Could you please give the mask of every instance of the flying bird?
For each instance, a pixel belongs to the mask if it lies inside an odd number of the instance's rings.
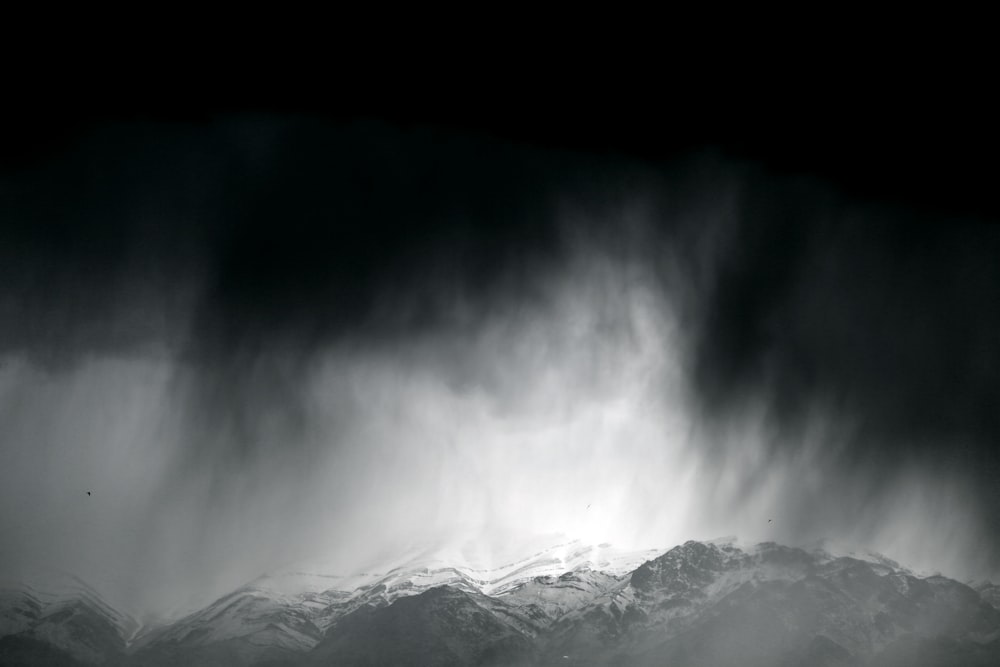
[[[86,492],[88,496],[91,496],[91,492],[89,491]]]
[[[772,521],[772,519],[770,519],[769,518],[768,523],[771,523]]]

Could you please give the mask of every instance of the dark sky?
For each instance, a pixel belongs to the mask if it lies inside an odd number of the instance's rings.
[[[825,80],[798,88],[639,87],[627,79],[611,90],[573,88],[562,95],[538,83],[515,99],[480,84],[462,92],[382,95],[163,98],[148,92],[72,105],[14,108],[4,126],[0,192],[0,444],[3,455],[0,525],[9,539],[0,566],[13,573],[34,563],[80,571],[137,608],[164,611],[205,590],[219,590],[293,559],[325,558],[345,569],[412,539],[560,532],[636,546],[660,546],[727,533],[795,543],[826,537],[886,551],[902,562],[964,576],[995,576],[1000,569],[1000,450],[1000,209],[996,197],[998,137],[978,88],[954,80],[943,105],[942,90]]]

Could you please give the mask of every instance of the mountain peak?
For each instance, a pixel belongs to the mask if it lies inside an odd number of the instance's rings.
[[[515,559],[476,564],[462,548],[428,548],[385,560],[376,568],[353,575],[287,571],[260,577],[183,618],[146,632],[130,646],[123,638],[119,617],[90,598],[91,589],[74,578],[52,580],[50,588],[69,593],[51,599],[71,601],[68,605],[51,607],[27,585],[6,589],[1,629],[22,639],[0,638],[0,654],[47,656],[62,650],[69,659],[99,662],[111,659],[127,664],[313,665],[373,659],[403,664],[560,664],[565,660],[595,664],[823,665],[944,664],[920,662],[919,655],[940,655],[942,640],[948,643],[952,664],[995,664],[1000,652],[1000,610],[996,609],[998,587],[987,581],[971,587],[941,576],[921,577],[878,554],[833,555],[828,549],[805,549],[769,542],[742,544],[732,537],[705,541],[689,540],[670,549],[630,552],[577,540],[559,541]],[[30,618],[26,627],[13,628],[11,619]]]

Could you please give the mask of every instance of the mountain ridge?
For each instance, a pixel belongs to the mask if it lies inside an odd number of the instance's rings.
[[[121,619],[94,603],[63,601],[72,612],[61,635],[52,615],[33,613],[29,599],[11,607],[5,593],[0,653],[20,650],[20,664],[54,664],[51,650],[65,651],[64,663],[148,666],[229,664],[238,665],[403,664],[580,665],[659,664],[668,657],[672,664],[806,665],[987,664],[1000,656],[1000,618],[995,585],[985,581],[973,587],[940,575],[920,576],[891,559],[872,552],[839,556],[817,545],[810,550],[768,542],[749,545],[730,539],[689,541],[665,551],[626,552],[571,540],[492,568],[472,568],[469,561],[447,564],[447,556],[431,551],[398,558],[388,569],[348,577],[290,571],[261,576],[193,613],[145,632],[130,644]],[[24,627],[11,625],[18,609],[26,611]],[[30,662],[32,651],[49,662]]]

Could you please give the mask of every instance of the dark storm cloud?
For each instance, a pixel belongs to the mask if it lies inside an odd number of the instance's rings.
[[[731,532],[790,541],[829,535],[921,555],[931,566],[998,569],[1000,539],[987,519],[1000,510],[996,486],[1000,367],[1000,234],[996,225],[859,199],[818,180],[779,174],[709,153],[644,164],[619,156],[550,151],[445,129],[244,116],[190,124],[103,124],[79,133],[59,155],[45,155],[0,175],[0,403],[8,465],[4,523],[25,545],[16,557],[64,553],[68,533],[84,558],[99,562],[111,544],[135,580],[157,579],[142,600],[185,589],[224,589],[279,561],[320,550],[379,550],[402,533],[487,523],[505,538],[521,528],[609,532],[644,545]],[[82,477],[118,503],[111,519],[70,502]],[[766,536],[758,518],[777,519]],[[595,504],[584,522],[576,509]],[[87,535],[100,526],[102,544]]]
[[[932,215],[904,206],[878,206],[850,200],[812,182],[758,178],[745,180],[736,214],[706,260],[713,267],[695,292],[699,307],[692,379],[706,411],[719,418],[751,397],[766,400],[776,424],[794,430],[818,401],[851,417],[860,429],[844,456],[846,465],[893,467],[904,457],[924,457],[942,466],[960,466],[977,473],[972,476],[992,510],[1000,510],[1000,495],[994,482],[1000,462],[1000,324],[1000,224]]]
[[[475,328],[499,302],[517,301],[522,309],[546,306],[536,287],[538,275],[565,258],[556,216],[557,195],[581,202],[607,197],[605,180],[621,177],[598,161],[526,148],[435,129],[406,130],[372,122],[331,124],[309,117],[284,119],[241,117],[205,124],[112,124],[95,126],[77,137],[66,153],[5,175],[2,349],[25,353],[44,364],[71,363],[92,354],[126,355],[158,350],[193,361],[199,377],[189,382],[192,407],[219,428],[247,431],[263,407],[290,428],[301,423],[296,383],[324,346],[345,338],[360,344],[418,335],[444,327]],[[242,437],[206,440],[251,443],[249,432]],[[588,189],[601,182],[599,196]]]
[[[81,133],[64,153],[6,169],[2,176],[0,239],[3,329],[0,350],[29,353],[41,363],[70,363],[87,353],[128,353],[151,343],[176,345],[184,332],[176,328],[179,315],[187,309],[205,229],[213,223],[218,157],[210,153],[203,134],[177,127],[147,128],[104,128]]]
[[[547,159],[494,146],[484,161],[474,143],[422,131],[411,135],[369,126],[328,129],[305,122],[293,125],[247,160],[256,167],[238,175],[231,184],[232,210],[213,241],[214,268],[205,309],[201,315],[207,327],[221,335],[224,343],[256,330],[280,334],[286,326],[297,335],[328,337],[377,319],[375,291],[406,291],[426,300],[380,324],[406,329],[432,322],[443,315],[428,284],[440,276],[446,284],[455,276],[465,284],[487,287],[502,264],[531,259],[516,255],[549,251],[554,241],[546,206],[552,179]]]
[[[699,359],[705,394],[722,399],[762,380],[769,382],[781,409],[790,411],[814,388],[852,402],[853,409],[870,410],[872,426],[918,439],[950,435],[998,435],[995,380],[1000,370],[995,334],[1000,330],[1000,253],[1000,227],[962,221],[930,222],[917,215],[871,214],[825,206],[813,196],[789,211],[784,197],[778,206],[749,201],[747,214],[718,260],[720,268],[708,295]]]
[[[218,428],[247,430],[264,405],[290,428],[300,422],[296,381],[312,362],[313,352],[345,336],[362,342],[389,336],[413,336],[454,319],[460,304],[467,324],[483,318],[500,290],[515,290],[527,303],[537,266],[558,256],[551,199],[559,187],[573,187],[573,164],[556,156],[426,129],[408,131],[365,122],[335,126],[308,117],[282,120],[245,117],[198,125],[127,124],[94,126],[78,136],[65,153],[6,173],[4,179],[0,349],[49,365],[71,364],[94,354],[131,355],[158,351],[192,360],[199,376],[187,384],[195,411]],[[225,441],[252,443],[249,432]]]
[[[112,288],[147,290],[164,299],[187,278],[202,283],[192,339],[218,353],[260,337],[287,335],[320,340],[378,317],[373,303],[376,290],[411,290],[437,278],[446,283],[456,276],[466,285],[486,288],[501,267],[553,249],[552,216],[545,210],[553,182],[565,176],[548,156],[426,131],[407,132],[365,123],[332,128],[310,119],[275,121],[247,119],[205,126],[134,125],[99,127],[81,137],[67,156],[7,175],[4,190],[5,291],[8,308],[23,321],[6,335],[5,346],[56,350],[127,346],[144,336],[141,313],[134,325],[107,322],[106,310],[118,305],[101,300]],[[443,316],[431,290],[417,290],[426,302],[394,316],[402,321],[384,323],[406,328]],[[58,317],[73,317],[93,330],[70,333]]]

